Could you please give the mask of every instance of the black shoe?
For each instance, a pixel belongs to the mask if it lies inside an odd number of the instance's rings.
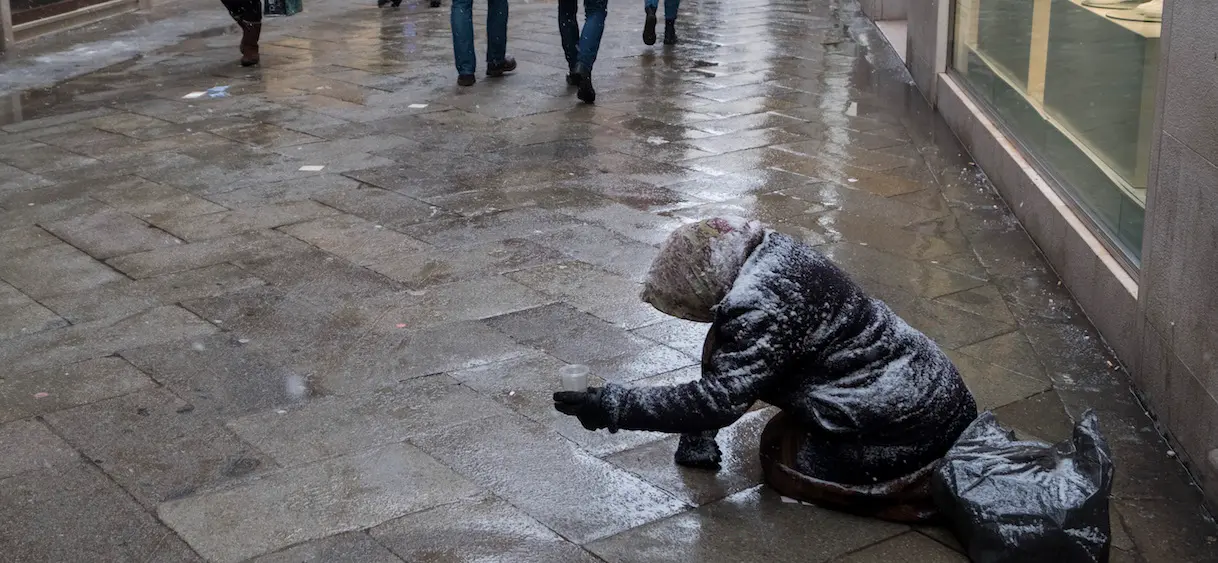
[[[666,45],[674,45],[678,43],[675,27],[675,20],[665,20],[665,28],[663,42]]]
[[[566,82],[568,86],[579,86],[581,82],[581,78],[574,68],[566,76]]]
[[[441,7],[441,1],[439,0],[432,0],[428,3],[430,7],[435,8]]]
[[[595,103],[596,94],[591,80],[590,71],[586,71],[579,66],[577,66],[575,75],[578,77],[578,84],[577,98],[586,103],[591,104]]]
[[[461,74],[458,78],[457,82],[459,86],[467,87],[476,84],[476,76],[473,74]]]
[[[656,25],[657,21],[656,16],[656,8],[652,7],[645,7],[646,16],[645,19],[645,24],[643,32],[643,41],[645,45],[654,45],[656,40]]]
[[[517,67],[517,63],[513,57],[508,56],[501,62],[492,64],[488,63],[486,71],[486,76],[496,77],[503,76],[504,73],[514,71]]]
[[[721,451],[714,439],[697,436],[688,436],[682,435],[674,455],[674,460],[676,464],[687,467],[700,469],[717,470],[721,468],[722,456]]]
[[[382,8],[389,4],[391,0],[377,0],[377,6],[378,8]]]
[[[395,8],[399,8],[401,5],[401,1],[403,0],[394,0],[391,2],[391,6]]]

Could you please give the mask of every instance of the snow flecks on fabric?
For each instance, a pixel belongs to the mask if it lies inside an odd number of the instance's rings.
[[[1076,425],[1071,439],[1055,444],[1016,440],[1012,432],[1001,427],[991,412],[983,414],[965,430],[937,468],[931,482],[936,503],[950,521],[973,559],[1001,562],[1034,560],[1107,561],[1111,540],[1109,505],[1114,470],[1111,452],[1100,431],[1096,414],[1088,410]]]
[[[734,422],[754,401],[762,400],[785,410],[809,430],[808,451],[800,470],[820,479],[850,484],[874,483],[899,477],[922,468],[944,454],[977,413],[975,402],[952,363],[933,341],[900,319],[884,303],[867,297],[847,275],[814,249],[785,235],[767,229],[713,309],[708,361],[703,365],[704,380],[671,387],[631,388],[609,385],[605,395],[613,403],[611,428],[691,433],[716,429]],[[712,262],[732,264],[730,256],[701,251],[693,264],[677,264],[679,255],[690,256],[689,248],[710,249],[714,245],[688,242],[706,234],[694,223],[693,233],[675,234],[656,261],[646,294],[659,309],[674,314],[656,302],[681,295],[702,283],[708,293],[720,291],[717,285],[699,280],[691,268],[712,268]],[[674,281],[680,290],[662,285]]]
[[[699,322],[711,322],[714,317],[712,309],[725,295],[740,272],[743,265],[764,234],[760,223],[737,218],[715,218],[684,225],[676,229],[667,239],[652,265],[645,282],[642,298],[661,311],[676,317]]]

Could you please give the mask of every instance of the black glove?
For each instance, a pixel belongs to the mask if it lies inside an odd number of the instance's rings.
[[[602,404],[601,397],[602,390],[598,388],[588,388],[587,391],[562,391],[554,393],[553,397],[555,409],[567,415],[576,416],[585,428],[593,431],[609,427],[609,414]]]

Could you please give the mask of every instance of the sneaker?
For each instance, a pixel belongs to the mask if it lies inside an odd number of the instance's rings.
[[[435,8],[441,7],[441,0],[430,0],[429,5],[430,7]]]
[[[486,71],[486,76],[497,77],[501,76],[505,73],[514,71],[517,67],[517,63],[513,57],[507,56],[502,62],[496,63],[488,63]]]
[[[459,86],[467,87],[476,84],[476,76],[473,74],[461,74],[458,78],[457,82]]]
[[[675,45],[678,41],[675,29],[675,20],[665,20],[665,26],[663,42],[666,45]]]
[[[643,41],[645,45],[654,45],[656,40],[656,25],[657,21],[656,16],[656,8],[652,7],[646,7],[645,10],[646,14],[645,19],[645,23],[643,33]]]
[[[575,70],[571,70],[566,77],[566,82],[568,86],[579,86],[581,82],[581,77]]]

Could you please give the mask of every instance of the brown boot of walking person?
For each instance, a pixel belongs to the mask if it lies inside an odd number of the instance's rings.
[[[258,65],[260,61],[259,48],[258,44],[262,25],[261,23],[245,23],[241,25],[243,33],[240,45],[241,58],[240,63],[242,67],[248,67]]]
[[[260,0],[220,0],[233,18],[242,29],[242,37],[240,43],[240,49],[241,55],[240,64],[245,67],[253,66],[260,64],[259,48],[258,44],[262,25],[262,8]]]

